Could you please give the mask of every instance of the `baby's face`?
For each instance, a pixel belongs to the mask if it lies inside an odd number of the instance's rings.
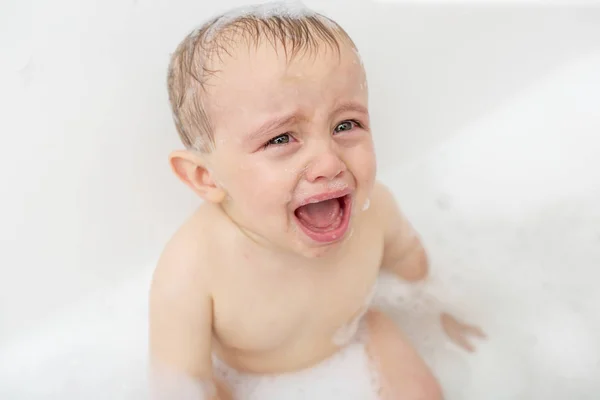
[[[254,240],[311,257],[321,255],[350,236],[353,223],[367,201],[375,179],[375,157],[369,123],[366,77],[358,55],[350,45],[342,45],[340,54],[323,45],[316,55],[300,56],[289,62],[280,47],[276,52],[269,43],[250,49],[242,47],[225,58],[217,74],[209,81],[208,96],[209,100],[208,111],[213,123],[216,147],[211,157],[212,174],[228,195],[224,207],[229,216]]]

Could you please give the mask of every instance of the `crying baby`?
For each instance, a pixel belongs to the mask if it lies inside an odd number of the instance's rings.
[[[337,23],[296,3],[274,3],[237,10],[209,21],[185,37],[172,55],[168,75],[168,88],[175,124],[185,149],[170,154],[170,164],[176,175],[204,201],[166,245],[154,274],[150,298],[150,345],[155,399],[339,399],[352,400],[441,399],[441,389],[434,376],[394,322],[369,306],[379,272],[386,269],[408,283],[426,279],[429,265],[420,239],[399,209],[390,191],[376,180],[376,162],[369,116],[366,76],[356,45]],[[439,321],[452,340],[469,348],[468,334],[481,332],[444,313]]]

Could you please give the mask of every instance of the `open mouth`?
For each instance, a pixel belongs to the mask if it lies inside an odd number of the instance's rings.
[[[312,201],[304,205],[297,208],[294,212],[298,224],[306,235],[313,240],[320,243],[330,243],[342,239],[348,229],[349,223],[352,198],[350,194],[346,194],[338,197],[329,198],[319,201]]]

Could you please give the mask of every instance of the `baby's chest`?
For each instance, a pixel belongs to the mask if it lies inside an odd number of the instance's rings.
[[[239,275],[230,280],[229,286],[215,301],[215,330],[220,342],[227,347],[251,351],[268,351],[288,345],[295,341],[310,340],[317,340],[321,337],[333,337],[336,331],[360,314],[364,312],[373,289],[377,277],[381,255],[377,248],[372,251],[365,251],[345,257],[343,262],[325,271],[303,274],[291,274],[283,279]]]
[[[300,284],[267,285],[263,282],[255,282],[251,280],[242,285],[234,283],[226,295],[215,299],[215,311],[214,320],[215,332],[220,342],[227,347],[248,351],[267,351],[284,345],[286,340],[301,328],[302,321],[306,319],[311,306],[311,289]]]

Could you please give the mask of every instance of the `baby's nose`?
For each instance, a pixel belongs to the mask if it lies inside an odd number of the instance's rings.
[[[341,158],[336,154],[330,150],[320,154],[312,160],[306,171],[306,177],[308,181],[314,182],[320,179],[331,180],[343,174],[347,169],[345,164]]]

